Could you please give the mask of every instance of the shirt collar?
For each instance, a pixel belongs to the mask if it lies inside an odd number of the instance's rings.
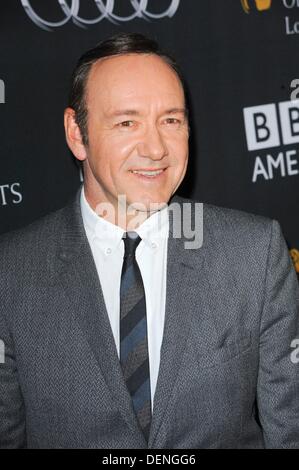
[[[86,199],[84,191],[84,185],[82,185],[80,201],[83,222],[88,234],[93,240],[97,239],[101,241],[100,245],[102,249],[106,254],[111,253],[118,248],[121,242],[124,232],[122,228],[110,222],[99,216],[91,207]],[[156,212],[149,217],[137,228],[135,230],[147,246],[156,250],[160,246],[163,239],[168,238],[169,230],[169,222],[168,205]]]

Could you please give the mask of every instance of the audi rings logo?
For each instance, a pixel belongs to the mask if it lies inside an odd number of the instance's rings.
[[[90,25],[93,25],[98,23],[104,19],[106,19],[115,24],[131,21],[135,18],[142,18],[146,20],[159,19],[166,17],[173,17],[179,6],[180,0],[172,0],[167,10],[161,13],[151,13],[148,8],[149,0],[130,0],[131,7],[134,9],[133,13],[127,16],[120,16],[114,13],[115,0],[94,0],[96,6],[99,11],[99,15],[95,18],[91,19],[82,18],[79,14],[80,6],[80,0],[57,0],[64,16],[60,21],[52,22],[41,17],[36,13],[31,5],[29,0],[20,0],[28,16],[36,25],[45,30],[50,31],[54,28],[60,27],[62,26],[72,19],[75,24],[80,27],[85,28]]]

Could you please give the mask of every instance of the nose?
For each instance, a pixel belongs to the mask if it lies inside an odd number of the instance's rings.
[[[138,145],[138,151],[140,156],[147,157],[153,160],[161,160],[168,153],[166,144],[163,138],[156,125],[155,124],[148,126],[144,132],[142,139]]]

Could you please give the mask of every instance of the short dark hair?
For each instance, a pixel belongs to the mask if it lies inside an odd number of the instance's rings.
[[[83,54],[79,59],[71,77],[71,82],[68,105],[75,111],[76,121],[79,127],[82,136],[82,140],[85,145],[88,145],[87,119],[87,111],[85,95],[87,79],[92,65],[101,58],[118,55],[122,55],[135,53],[140,54],[155,54],[165,61],[173,70],[177,75],[182,85],[186,102],[186,91],[184,79],[177,63],[173,57],[166,52],[162,51],[156,41],[148,38],[142,34],[136,33],[120,33],[101,42],[94,47]]]

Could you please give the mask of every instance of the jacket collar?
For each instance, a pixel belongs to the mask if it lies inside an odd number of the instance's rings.
[[[57,256],[54,261],[56,273],[63,285],[71,307],[84,334],[96,358],[114,402],[116,403],[123,418],[127,423],[132,432],[138,433],[141,442],[145,445],[144,439],[136,418],[132,405],[132,401],[124,381],[115,343],[100,283],[90,247],[86,235],[83,223],[80,205],[80,187],[75,197],[66,207],[61,210],[61,228],[58,236],[57,247]],[[194,204],[190,201],[174,195],[170,202],[170,206],[175,203],[177,209],[169,212],[169,233],[167,263],[167,277],[165,323],[161,351],[159,372],[154,401],[154,408],[148,447],[154,447],[163,418],[169,404],[171,395],[182,360],[183,354],[191,325],[191,316],[193,311],[198,308],[194,303],[194,293],[198,287],[198,272],[204,281],[203,263],[204,259],[204,252],[203,248],[198,249],[195,256],[194,250],[186,249],[184,244],[189,239],[182,233],[182,237],[177,237],[180,225],[183,220],[182,206],[182,202],[189,202],[194,210]],[[195,277],[195,266],[197,273]]]

